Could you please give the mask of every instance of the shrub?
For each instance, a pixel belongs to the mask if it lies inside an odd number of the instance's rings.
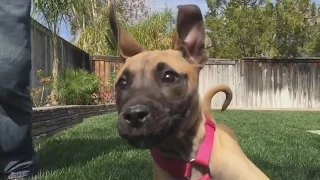
[[[40,79],[38,83],[39,85],[39,86],[32,89],[30,94],[33,106],[34,107],[39,107],[43,106],[48,105],[51,99],[51,98],[49,95],[46,99],[44,96],[45,90],[51,90],[52,86],[53,79],[51,76],[47,75],[41,70],[37,70],[37,75],[39,78]]]
[[[59,76],[57,84],[58,96],[58,100],[60,104],[71,105],[89,105],[94,104],[94,99],[93,94],[98,93],[100,85],[100,79],[94,74],[84,70],[80,69],[65,69]]]
[[[111,88],[110,87],[101,85],[101,87],[98,93],[93,94],[94,100],[95,100],[95,104],[115,104],[114,90]]]
[[[114,87],[113,87],[116,76],[118,72],[118,70],[116,70],[112,72],[107,84],[106,85],[102,84],[100,86],[99,92],[94,94],[93,95],[95,103],[96,104],[115,104],[115,96]]]

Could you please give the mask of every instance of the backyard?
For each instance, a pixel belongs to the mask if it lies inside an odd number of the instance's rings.
[[[39,174],[33,179],[50,180],[74,180],[72,179],[85,180],[96,179],[106,180],[110,179],[115,180],[150,180],[152,176],[151,159],[147,150],[137,150],[130,147],[123,140],[118,137],[115,124],[117,117],[116,113],[93,117],[86,120],[81,124],[50,137],[36,140],[36,147],[40,156],[40,165]],[[248,157],[273,180],[281,179],[312,180],[320,179],[320,135],[312,134],[305,131],[310,130],[316,130],[320,129],[320,112],[300,112],[268,111],[249,111],[227,110],[225,113],[215,112],[217,121],[225,123],[234,129],[240,140],[240,143]]]

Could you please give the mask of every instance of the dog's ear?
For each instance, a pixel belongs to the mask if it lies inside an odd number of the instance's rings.
[[[109,5],[109,21],[110,27],[115,37],[118,49],[121,57],[125,60],[129,57],[133,56],[144,51],[143,47],[141,46],[135,38],[122,27],[118,24],[116,16],[115,8],[114,7],[113,0],[109,0],[108,7]]]
[[[186,59],[191,63],[196,64],[202,66],[206,63],[208,59],[207,54],[205,48],[205,32],[204,23],[201,11],[199,7],[195,5],[177,5],[178,10],[177,21],[177,25],[176,29],[177,37],[173,38],[176,42],[175,45],[175,49],[181,51]]]

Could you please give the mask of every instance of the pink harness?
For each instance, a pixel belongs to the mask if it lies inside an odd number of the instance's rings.
[[[201,166],[206,167],[210,172],[209,167],[209,163],[213,146],[214,141],[215,125],[208,117],[206,117],[205,128],[205,136],[203,141],[200,146],[195,158],[187,162],[181,160],[175,159],[171,159],[163,157],[154,149],[151,149],[151,154],[154,160],[162,169],[167,171],[168,172],[173,176],[178,177],[183,177],[190,180],[191,176],[192,164],[197,164]],[[209,173],[207,173],[198,180],[211,180]]]

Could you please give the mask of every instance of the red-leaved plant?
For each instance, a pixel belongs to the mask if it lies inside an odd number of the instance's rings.
[[[113,85],[118,71],[117,70],[113,72],[112,73],[108,81],[107,85],[105,85],[101,84],[99,92],[93,94],[92,97],[94,100],[96,104],[115,104],[114,92],[114,88]],[[118,67],[117,68],[118,70]]]
[[[50,94],[45,100],[44,97],[44,91],[49,88],[51,88],[52,82],[53,84],[53,79],[51,76],[47,75],[46,76],[42,70],[37,70],[37,76],[41,79],[38,81],[39,87],[33,88],[31,91],[31,98],[33,105],[33,106],[38,107],[43,106],[48,104],[51,99],[51,98]]]

